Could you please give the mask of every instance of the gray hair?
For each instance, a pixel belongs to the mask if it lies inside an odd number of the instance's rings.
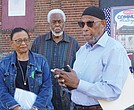
[[[50,23],[50,16],[53,14],[58,13],[62,15],[63,17],[64,23],[66,21],[66,17],[64,12],[60,9],[53,9],[50,11],[49,12],[47,16],[48,23]]]

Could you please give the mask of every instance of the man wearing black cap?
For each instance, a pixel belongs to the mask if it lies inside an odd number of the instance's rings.
[[[82,33],[86,42],[86,44],[82,46],[81,47],[78,51],[76,55],[76,59],[72,70],[71,68],[71,72],[66,72],[62,70],[58,69],[51,70],[56,74],[55,77],[57,78],[60,85],[66,87],[72,87],[71,94],[71,99],[74,103],[75,107],[74,106],[74,110],[102,110],[101,106],[99,104],[98,100],[102,99],[105,100],[115,100],[119,97],[129,72],[129,68],[131,64],[126,51],[122,45],[117,41],[111,37],[105,32],[105,28],[106,24],[104,12],[100,9],[94,6],[93,6],[86,8],[83,13],[81,19],[78,23],[82,30]]]

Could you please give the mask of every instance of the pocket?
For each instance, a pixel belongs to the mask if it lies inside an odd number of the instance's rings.
[[[6,86],[10,89],[14,87],[16,85],[14,84],[15,78],[15,74],[12,74],[8,72],[4,73],[4,81]]]
[[[35,71],[35,85],[36,87],[41,85],[42,83],[42,72],[40,71]]]
[[[7,73],[4,73],[4,81],[8,78],[9,74],[9,72],[5,72]]]

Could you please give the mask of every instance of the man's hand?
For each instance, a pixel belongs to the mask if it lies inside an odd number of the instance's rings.
[[[11,110],[23,110],[23,108],[19,106],[16,106],[16,107]]]
[[[50,71],[53,72],[55,74],[55,78],[59,79],[58,80],[59,85],[61,86],[68,87],[66,86],[70,87],[74,88],[74,89],[78,87],[79,81],[79,80],[74,70],[71,69],[71,72],[66,72],[60,69],[55,69]]]

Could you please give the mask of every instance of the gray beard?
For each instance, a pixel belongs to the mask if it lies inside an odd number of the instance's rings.
[[[96,37],[92,36],[92,39],[87,42],[92,45],[93,45],[99,40],[100,36]]]
[[[61,33],[55,33],[50,27],[50,31],[51,30],[53,35],[56,37],[61,36],[63,33],[63,31],[59,32]]]

